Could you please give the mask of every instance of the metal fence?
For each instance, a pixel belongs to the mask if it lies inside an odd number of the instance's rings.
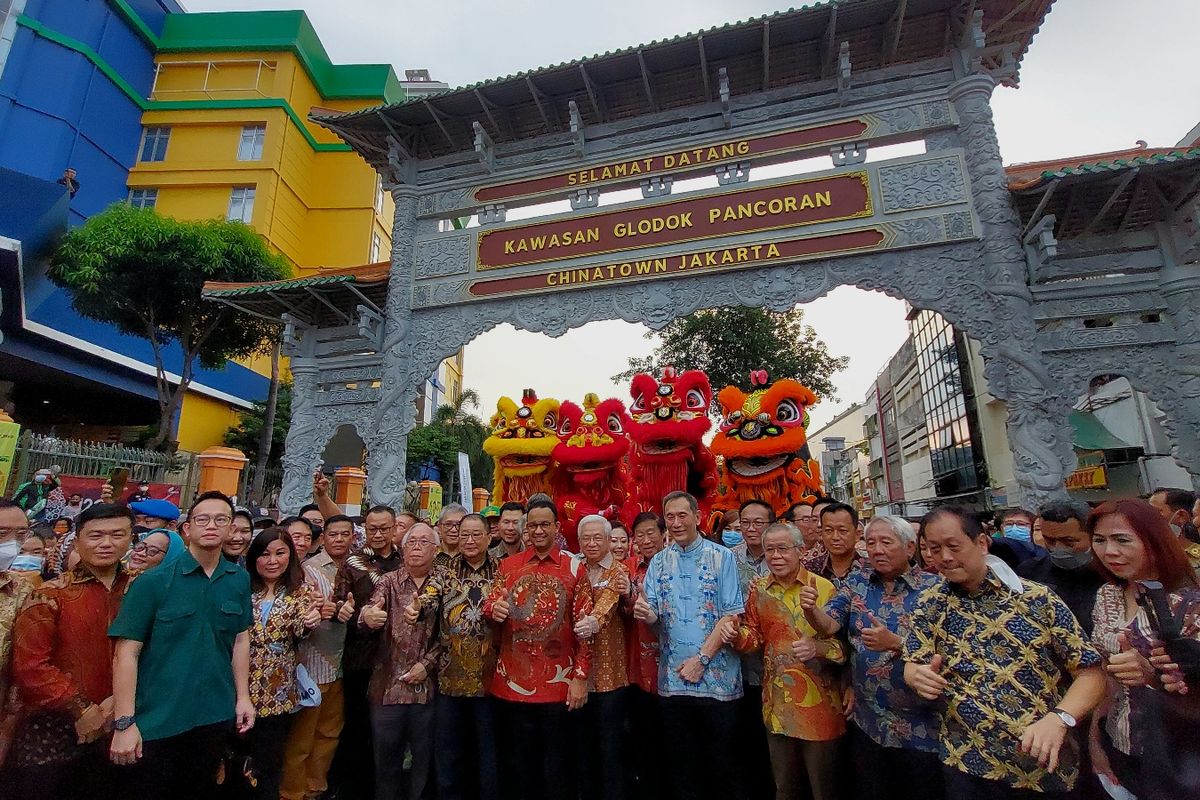
[[[255,463],[251,462],[246,465],[242,472],[238,496],[239,505],[251,505],[272,509],[278,507],[278,498],[281,490],[283,472],[281,467],[267,467],[264,471],[262,497],[252,497],[251,492],[257,468]]]
[[[14,487],[28,480],[36,471],[56,465],[60,467],[62,474],[79,477],[106,478],[114,467],[127,467],[130,471],[129,481],[173,484],[181,486],[181,500],[186,504],[196,492],[200,475],[198,458],[195,454],[183,452],[172,454],[108,443],[70,441],[25,430],[18,441],[14,461],[14,467],[9,486]]]

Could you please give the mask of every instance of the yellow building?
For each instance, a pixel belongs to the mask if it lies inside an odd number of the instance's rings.
[[[348,111],[399,101],[405,95],[390,65],[333,65],[303,11],[170,14],[157,46],[155,79],[144,116],[136,164],[128,179],[130,203],[181,219],[233,218],[250,224],[288,261],[295,275],[310,274],[319,267],[341,267],[388,260],[394,206],[377,173],[327,130],[306,121],[313,106]],[[178,428],[181,450],[198,451],[221,442],[226,429],[237,422],[237,406],[191,391],[185,398]],[[269,375],[269,359],[261,358],[248,366]]]

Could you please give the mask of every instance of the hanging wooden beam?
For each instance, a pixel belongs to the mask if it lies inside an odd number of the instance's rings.
[[[1117,201],[1121,195],[1129,185],[1140,174],[1140,169],[1134,168],[1119,181],[1113,191],[1097,213],[1092,218],[1082,231],[1080,236],[1087,236],[1100,222],[1107,213]]]
[[[637,49],[637,57],[640,68],[645,91],[652,110],[657,113],[659,108],[653,92],[650,77],[650,73],[646,64],[642,49]]]
[[[762,40],[762,90],[765,91],[769,88],[770,74],[770,21],[765,19],[763,23]]]
[[[881,62],[885,66],[892,62],[896,55],[903,27],[904,20],[907,8],[908,0],[898,0],[896,10],[885,26],[883,40],[883,50]]]
[[[457,144],[443,121],[443,115],[434,107],[429,99],[425,99],[422,104],[429,110],[431,115],[452,149],[457,149]]]
[[[485,115],[491,124],[492,128],[499,134],[503,132],[497,120],[493,114],[490,102],[485,99],[480,90],[477,87],[473,92]]]
[[[332,311],[336,316],[347,324],[351,324],[351,320],[350,316],[337,306],[324,297],[321,293],[317,292],[314,288],[306,286],[304,289],[307,294],[309,294]]]
[[[1125,212],[1118,224],[1117,229],[1118,232],[1123,232],[1137,211],[1139,201],[1145,189],[1145,183],[1153,180],[1143,175],[1138,178],[1135,182],[1131,196]]]
[[[1052,181],[1047,189],[1043,192],[1042,197],[1031,216],[1029,221],[1022,231],[1022,239],[1039,222],[1045,209],[1054,195],[1062,180],[1057,178]]]
[[[830,14],[823,40],[821,55],[821,78],[826,79],[831,77],[835,74],[838,49],[836,39],[838,4],[833,4],[830,9]]]
[[[557,122],[552,123],[543,102],[543,94],[537,89],[530,76],[526,76],[525,81],[530,91],[543,122],[548,132],[552,133],[558,130]]]
[[[594,84],[586,70],[584,64],[580,63],[578,66],[586,88],[593,109],[598,119],[602,122],[608,122],[607,108],[600,88]]]
[[[706,100],[712,100],[712,94],[709,75],[708,64],[703,35],[697,37],[698,49],[705,96]]]
[[[1012,19],[1027,9],[1033,4],[1034,0],[1024,0],[1016,5],[1003,17],[987,27],[986,33],[990,34],[999,29]]]

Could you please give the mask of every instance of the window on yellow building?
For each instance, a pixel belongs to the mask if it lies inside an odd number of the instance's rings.
[[[151,188],[149,189],[134,189],[130,191],[128,203],[134,208],[151,209],[155,208],[157,197],[157,188]]]
[[[377,174],[375,181],[375,196],[374,207],[377,214],[382,214],[384,205],[384,192],[383,188],[382,177]]]
[[[370,259],[371,263],[375,263],[379,262],[380,258],[382,242],[378,233],[373,233],[372,235]]]
[[[266,129],[264,124],[244,126],[242,130],[237,156],[238,161],[258,161],[262,158]]]
[[[165,160],[170,134],[170,127],[149,127],[144,130],[142,145],[139,151],[139,162],[160,162]]]
[[[233,187],[227,217],[228,221],[239,221],[247,224],[251,224],[256,187]]]

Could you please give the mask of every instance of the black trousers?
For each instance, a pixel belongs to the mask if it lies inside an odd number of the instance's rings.
[[[740,778],[744,795],[749,798],[771,798],[775,796],[775,784],[769,752],[766,728],[763,721],[762,686],[745,684],[744,689],[745,694],[738,702],[738,723],[737,742]]]
[[[135,767],[113,765],[108,756],[110,737],[106,736],[91,744],[79,746],[70,761],[40,765],[17,766],[11,763],[0,780],[0,796],[8,800],[109,800],[122,800],[129,797],[126,784]]]
[[[737,764],[734,758],[738,703],[707,698],[679,696],[660,698],[665,735],[665,747],[673,789],[672,796],[678,800],[748,800],[736,775]]]
[[[576,756],[569,713],[564,702],[535,703],[500,701],[503,709],[505,760],[509,768],[509,797],[521,800],[573,800],[576,796]]]
[[[278,800],[287,738],[291,728],[292,716],[288,714],[257,717],[254,726],[246,735],[243,744],[243,749],[250,758],[257,777],[257,784],[250,792],[250,796],[256,800]]]
[[[853,762],[854,796],[860,800],[876,800],[885,796],[891,800],[943,800],[944,794],[942,765],[936,753],[911,749],[883,747],[874,741],[854,723],[848,725]]]
[[[376,800],[430,800],[434,796],[433,763],[434,707],[431,703],[414,704],[373,705],[370,709],[375,762]],[[406,778],[403,772],[406,749],[412,754],[411,768]]]
[[[351,800],[373,800],[375,780],[370,711],[367,695],[372,669],[345,669],[343,676],[344,706],[344,723],[330,771],[329,784],[338,790],[341,797]]]
[[[588,701],[582,709],[571,714],[577,728],[580,771],[580,795],[583,800],[626,800],[629,796],[629,787],[625,770],[624,731],[628,705],[628,686],[614,691],[589,693]]]
[[[234,735],[234,727],[231,721],[198,727],[172,737],[143,742],[143,757],[132,772],[128,797],[140,800],[210,800],[218,793],[216,781],[219,763]]]
[[[629,716],[630,740],[633,750],[629,761],[633,768],[633,790],[631,796],[640,800],[664,800],[667,794],[665,777],[670,771],[661,752],[666,742],[662,719],[662,712],[658,695],[633,687],[630,691]]]
[[[466,800],[473,797],[482,800],[499,800],[501,793],[500,763],[497,749],[500,733],[497,718],[496,700],[491,697],[457,697],[438,695],[435,701],[435,736],[436,748],[435,767],[439,800]]]

